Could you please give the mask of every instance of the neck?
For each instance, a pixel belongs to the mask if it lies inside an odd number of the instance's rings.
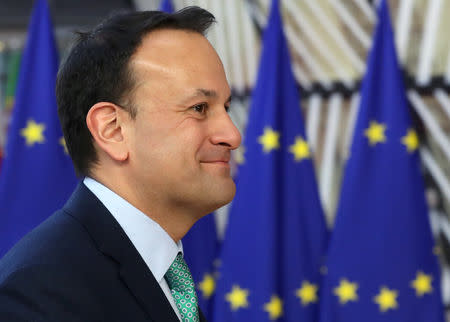
[[[199,219],[204,215],[208,213],[199,209],[195,209],[183,204],[179,204],[165,200],[155,191],[148,193],[141,193],[136,187],[129,184],[125,184],[120,179],[120,175],[114,175],[108,174],[107,176],[97,172],[89,176],[94,179],[124,199],[161,226],[176,243],[181,240],[195,223]]]

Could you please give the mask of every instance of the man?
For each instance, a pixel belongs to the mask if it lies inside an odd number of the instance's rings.
[[[118,15],[107,20],[88,33],[82,33],[59,73],[57,83],[58,111],[68,149],[78,174],[84,178],[65,206],[19,242],[0,262],[0,321],[197,321],[205,319],[197,307],[195,289],[183,259],[181,239],[198,219],[232,200],[236,189],[229,168],[230,151],[239,147],[241,136],[227,114],[230,102],[230,91],[220,59],[204,35],[214,18],[209,12],[192,6],[174,14],[158,12],[141,12]]]

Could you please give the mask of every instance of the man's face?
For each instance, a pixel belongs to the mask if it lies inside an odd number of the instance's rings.
[[[185,208],[196,211],[201,216],[231,201],[235,193],[235,185],[230,175],[229,159],[230,151],[240,146],[241,136],[226,112],[230,103],[230,90],[220,59],[208,41],[200,34],[178,30],[160,30],[151,33],[143,38],[143,42],[131,60],[130,64],[136,86],[131,94],[131,100],[137,108],[137,115],[126,130],[129,138],[129,177],[139,201],[147,200],[171,207]]]

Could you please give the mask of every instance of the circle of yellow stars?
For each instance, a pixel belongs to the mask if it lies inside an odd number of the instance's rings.
[[[334,295],[338,298],[340,304],[345,305],[350,302],[357,302],[359,298],[358,294],[359,284],[342,277],[337,286],[333,290]],[[373,302],[377,304],[381,313],[399,308],[398,300],[399,294],[398,290],[392,289],[386,286],[382,286],[377,294],[373,298]],[[237,285],[233,285],[231,291],[225,295],[226,302],[229,302],[231,310],[234,311],[249,307],[249,303],[248,298],[250,293],[248,289],[244,289]],[[318,286],[308,281],[303,281],[301,287],[295,291],[295,295],[299,298],[302,305],[306,306],[314,303],[318,303]],[[429,294],[433,292],[432,283],[433,277],[421,271],[418,271],[414,280],[410,281],[410,286],[414,289],[417,297],[422,297],[426,294]],[[274,294],[267,303],[264,304],[263,308],[268,314],[270,320],[275,320],[283,316],[283,301],[278,295]]]
[[[258,138],[258,142],[262,145],[264,153],[268,153],[272,151],[280,148],[280,133],[274,130],[270,127],[265,127],[262,135]],[[293,154],[295,162],[299,162],[303,160],[311,157],[309,146],[302,136],[296,136],[293,144],[289,146],[289,151]],[[239,160],[245,160],[242,156]]]
[[[371,121],[368,128],[364,131],[364,135],[367,137],[370,146],[375,146],[378,144],[385,143],[387,140],[385,132],[387,128],[386,124],[375,122],[377,121]],[[406,135],[401,138],[401,142],[406,148],[409,153],[415,152],[418,148],[420,144],[418,136],[414,129],[408,129]]]
[[[239,285],[233,285],[231,291],[225,295],[225,300],[230,303],[230,308],[233,312],[243,308],[247,308],[249,305],[248,298],[249,294],[249,290],[241,288]],[[318,289],[318,286],[307,281],[304,281],[299,289],[297,289],[295,293],[297,297],[299,297],[303,306],[314,303],[318,303],[318,297],[317,293]],[[278,296],[274,294],[267,303],[264,304],[263,308],[268,314],[270,320],[275,320],[283,316],[283,303],[282,299]]]
[[[340,303],[344,305],[350,301],[357,302],[359,298],[358,293],[359,285],[344,278],[336,288],[332,291],[338,298]],[[385,312],[389,310],[398,308],[398,291],[383,286],[373,300],[378,305],[381,312]],[[248,300],[249,290],[243,289],[234,284],[231,291],[224,296],[230,304],[231,310],[235,311],[241,308],[247,308],[249,305]],[[385,132],[387,128],[386,124],[371,121],[369,127],[365,130],[364,134],[367,138],[370,146],[374,146],[378,144],[385,143],[387,140]],[[280,133],[269,127],[265,127],[264,132],[257,140],[262,146],[265,154],[280,148]],[[302,305],[307,305],[318,301],[317,291],[319,287],[306,281],[304,281],[299,289],[296,290],[295,294],[300,300]],[[411,283],[411,287],[415,289],[417,297],[421,297],[425,294],[432,293],[432,288],[431,283],[432,277],[422,272],[418,272],[416,277]],[[302,137],[297,136],[293,145],[289,146],[289,150],[294,156],[296,162],[310,157],[310,151],[307,143]],[[283,302],[278,296],[273,295],[270,300],[264,306],[264,310],[268,312],[270,320],[275,320],[283,315]],[[419,146],[419,140],[416,132],[412,129],[408,129],[407,134],[401,138],[401,142],[410,153],[416,151]],[[201,288],[208,289],[205,283]],[[244,161],[243,155],[241,161]]]
[[[398,303],[397,299],[400,293],[397,290],[382,286],[378,294],[373,299],[374,303],[378,304],[380,312],[384,312],[398,308]],[[340,305],[344,305],[351,301],[357,302],[359,298],[358,295],[358,284],[354,282],[351,282],[344,278],[340,280],[339,285],[334,290],[334,294],[338,297]],[[415,291],[417,297],[421,297],[426,294],[430,294],[433,290],[432,285],[432,276],[419,271],[416,275],[415,279],[409,284]]]

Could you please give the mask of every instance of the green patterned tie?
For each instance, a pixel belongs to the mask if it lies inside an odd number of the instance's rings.
[[[165,278],[171,290],[171,293],[176,303],[176,305],[181,315],[183,322],[195,321],[196,322],[200,321],[198,309],[198,301],[193,280],[191,274],[187,265],[183,258],[182,254],[178,252],[178,254],[166,273]]]

